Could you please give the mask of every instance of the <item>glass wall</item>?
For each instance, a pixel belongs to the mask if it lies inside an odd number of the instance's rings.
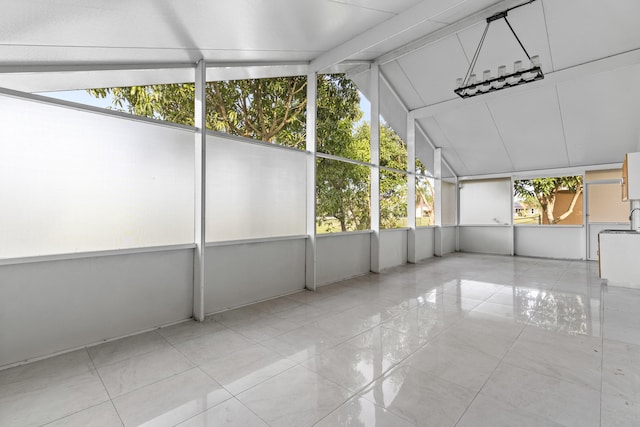
[[[193,242],[194,169],[193,152],[194,135],[191,131],[123,119],[33,101],[0,96],[0,197],[2,204],[0,211],[0,258],[4,258],[189,243]]]
[[[305,214],[306,210],[305,181],[306,183],[305,152],[282,148],[273,145],[215,136],[210,134],[207,138],[207,214],[206,241],[231,240],[306,234]]]

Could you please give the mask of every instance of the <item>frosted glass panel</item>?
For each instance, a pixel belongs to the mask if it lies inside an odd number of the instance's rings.
[[[456,184],[444,181],[442,181],[442,225],[456,225]]]
[[[512,191],[510,179],[497,179],[493,180],[463,181],[460,190],[460,224],[473,225],[483,225],[510,224],[512,215]]]
[[[193,242],[193,208],[194,200],[193,133],[185,131],[30,101],[0,96],[0,215],[0,258],[187,243]]]
[[[207,135],[207,218],[206,237],[207,241],[217,241],[306,234],[305,214],[306,210],[306,161],[304,152],[278,148],[265,143],[249,143],[229,138]]]

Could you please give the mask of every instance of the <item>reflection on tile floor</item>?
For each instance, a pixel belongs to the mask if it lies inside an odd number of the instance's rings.
[[[640,290],[607,287],[598,279],[596,263],[466,254],[454,254],[392,269],[381,274],[364,276],[321,288],[315,293],[306,291],[210,317],[205,323],[187,322],[0,372],[0,426],[227,426],[414,426],[569,426],[640,426]]]

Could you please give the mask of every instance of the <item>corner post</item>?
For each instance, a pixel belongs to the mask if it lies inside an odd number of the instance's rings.
[[[407,254],[409,263],[416,263],[417,256],[416,255],[416,185],[416,142],[415,119],[409,117],[407,120],[407,161],[408,181],[407,202],[407,215],[408,237],[407,241],[408,243]]]
[[[316,291],[317,272],[316,259],[316,184],[316,143],[317,85],[317,75],[314,71],[307,74],[307,101],[306,124],[306,231],[307,235],[305,269],[306,272],[305,283],[306,290]]]
[[[379,65],[375,62],[370,69],[370,104],[371,108],[370,117],[371,122],[370,131],[370,152],[371,157],[370,161],[372,165],[371,169],[370,182],[371,191],[370,200],[371,240],[371,247],[370,251],[371,261],[371,271],[375,273],[379,273],[381,269],[380,250],[380,127],[379,90],[380,82]]]
[[[195,85],[194,126],[196,127],[195,140],[195,214],[194,240],[195,244],[193,283],[193,319],[199,321],[203,321],[205,316],[204,311],[205,257],[206,242],[205,231],[206,205],[206,98],[205,94],[206,84],[206,64],[204,59],[199,59],[195,69]]]

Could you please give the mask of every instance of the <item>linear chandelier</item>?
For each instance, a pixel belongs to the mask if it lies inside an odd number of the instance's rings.
[[[544,78],[539,57],[538,55],[530,56],[509,22],[507,18],[508,12],[512,10],[531,3],[537,0],[530,0],[527,2],[508,9],[493,15],[486,19],[486,25],[485,29],[465,77],[456,79],[456,89],[453,91],[462,98],[466,98],[483,94],[536,81]],[[491,77],[491,70],[484,70],[481,81],[479,81],[473,71],[491,23],[500,19],[504,19],[509,28],[523,50],[529,61],[529,68],[523,68],[522,61],[515,61],[512,73],[507,74],[505,65],[498,66],[497,77]]]

